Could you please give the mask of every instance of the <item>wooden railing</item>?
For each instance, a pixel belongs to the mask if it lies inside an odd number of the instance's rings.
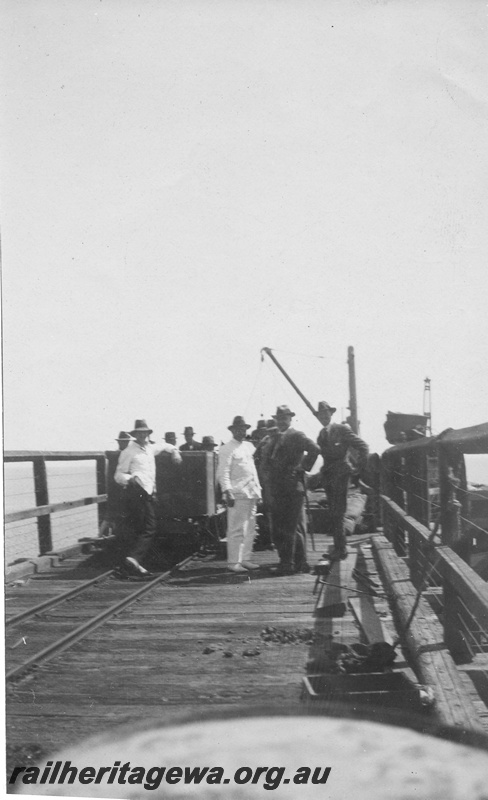
[[[104,505],[107,499],[106,488],[106,458],[103,452],[67,451],[5,451],[3,460],[7,463],[32,462],[35,499],[36,506],[5,514],[5,524],[22,520],[37,519],[39,555],[43,555],[52,551],[53,547],[51,527],[51,514],[93,504],[98,504],[98,520],[102,522],[104,511]],[[49,492],[46,462],[89,461],[95,461],[96,469],[96,495],[55,503],[49,503]]]
[[[488,540],[488,530],[469,519],[469,491],[466,478],[464,454],[488,454],[488,424],[460,430],[449,430],[436,437],[425,438],[392,447],[383,454],[381,461],[381,501],[384,532],[398,555],[406,560],[412,583],[419,589],[426,590],[443,624],[445,641],[452,653],[459,659],[470,660],[479,654],[488,652],[488,584],[470,566],[473,541]]]

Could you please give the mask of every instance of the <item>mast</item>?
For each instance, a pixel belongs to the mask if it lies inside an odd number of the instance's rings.
[[[354,433],[359,434],[359,424],[357,406],[356,379],[355,374],[355,363],[354,348],[351,346],[348,347],[348,362],[349,384],[349,398],[350,396],[349,404],[350,414],[347,419],[347,421],[351,427]]]
[[[431,437],[432,433],[432,426],[431,393],[431,379],[427,377],[424,380],[423,412],[424,416],[427,418],[426,425],[426,435]]]

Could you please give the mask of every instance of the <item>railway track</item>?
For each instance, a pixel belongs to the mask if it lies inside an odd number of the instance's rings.
[[[6,681],[16,683],[37,667],[58,655],[89,635],[111,618],[115,617],[167,579],[173,571],[192,560],[195,556],[191,555],[150,581],[145,582],[121,581],[114,570],[109,570],[64,591],[58,593],[17,613],[7,617],[5,624],[6,632]]]

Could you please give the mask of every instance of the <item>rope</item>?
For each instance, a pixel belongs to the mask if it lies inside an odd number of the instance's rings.
[[[278,352],[285,353],[293,355],[297,355],[303,357],[317,359],[321,359],[326,360],[331,358],[330,356],[316,355],[305,353],[299,353],[295,351],[284,350],[279,348],[269,348],[274,352]]]
[[[477,524],[462,516],[459,518],[471,526],[485,534],[488,534],[488,530],[485,529],[477,525]]]
[[[472,490],[468,490],[464,489],[461,487],[456,487],[455,492],[460,492],[464,494],[479,498],[486,499],[486,496],[481,494],[482,493],[473,492]]]
[[[247,417],[248,410],[258,382],[262,368],[262,358],[260,360],[256,376],[247,401],[244,412],[244,416]]]
[[[406,492],[407,496],[407,500],[409,496],[410,497],[414,497],[420,500],[425,503],[427,503],[432,507],[437,508],[441,508],[440,504],[434,502],[429,498],[422,497],[412,492]]]

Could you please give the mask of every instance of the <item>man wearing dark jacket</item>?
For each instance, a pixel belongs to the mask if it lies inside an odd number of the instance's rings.
[[[183,434],[185,439],[185,443],[179,447],[179,450],[183,452],[192,451],[201,451],[202,447],[201,443],[194,440],[194,429],[190,426],[186,426]]]
[[[270,490],[273,537],[280,559],[276,574],[286,575],[309,571],[307,560],[304,516],[303,509],[305,493],[304,473],[312,468],[320,451],[316,444],[303,433],[291,427],[292,419],[295,415],[286,404],[278,407],[274,417],[278,430],[273,447],[266,460],[266,480]]]
[[[327,496],[334,540],[334,554],[341,558],[347,557],[346,535],[344,529],[344,517],[347,505],[347,495],[350,477],[354,472],[361,473],[366,467],[369,449],[366,443],[352,431],[349,425],[332,423],[331,420],[336,408],[331,406],[325,401],[320,401],[318,405],[317,417],[323,426],[317,440],[324,461],[321,471],[324,486]],[[351,448],[356,454],[356,460],[352,459]]]

